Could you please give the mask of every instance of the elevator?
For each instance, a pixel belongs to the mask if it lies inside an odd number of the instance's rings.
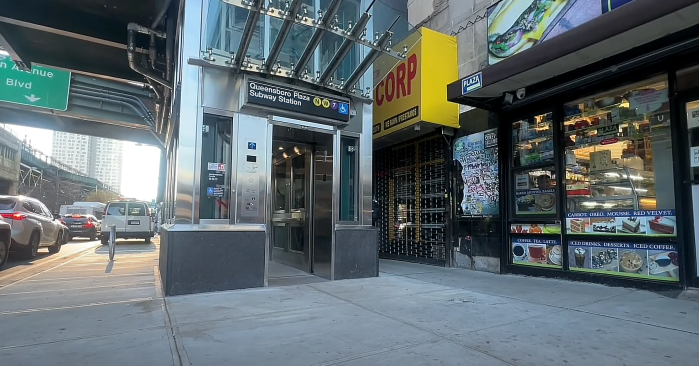
[[[270,249],[270,269],[269,278],[301,276],[309,274],[330,280],[331,274],[333,219],[332,215],[333,183],[333,134],[305,129],[274,125],[272,129],[272,187],[270,200],[272,213]]]

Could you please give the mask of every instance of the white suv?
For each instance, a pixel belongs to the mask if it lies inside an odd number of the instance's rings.
[[[12,242],[11,249],[14,251],[21,251],[26,258],[32,258],[36,257],[39,247],[48,247],[50,253],[57,253],[60,249],[63,242],[65,228],[60,221],[55,218],[44,204],[37,200],[29,197],[21,196],[0,196],[0,214],[5,221],[11,225],[12,233]]]
[[[107,204],[104,212],[101,225],[101,242],[104,246],[108,243],[111,226],[116,226],[116,238],[128,239],[135,238],[144,239],[146,243],[150,243],[151,239],[154,235],[147,203],[142,201],[112,201]]]

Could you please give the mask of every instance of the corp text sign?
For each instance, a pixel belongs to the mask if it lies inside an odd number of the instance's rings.
[[[350,117],[349,104],[349,100],[336,97],[329,97],[287,87],[283,87],[272,83],[254,79],[247,80],[247,103],[259,106],[268,107],[283,111],[292,112],[305,115],[319,117],[341,122],[348,123]]]
[[[7,56],[0,55],[0,101],[63,111],[67,110],[71,72],[60,70],[34,65],[31,71],[24,71],[18,68],[14,62]]]
[[[458,116],[459,106],[447,101],[445,85],[458,77],[456,38],[439,33],[426,28],[421,28],[393,48],[397,52],[402,52],[403,47],[408,47],[405,61],[396,62],[394,58],[386,55],[379,57],[374,64],[374,97],[372,133],[374,140],[407,128],[421,122],[427,122],[434,125],[459,128]]]

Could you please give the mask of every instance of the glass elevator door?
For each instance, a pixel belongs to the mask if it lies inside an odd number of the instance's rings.
[[[292,277],[303,273],[312,274],[329,279],[332,248],[332,229],[333,135],[331,134],[278,126],[273,127],[272,190],[272,231],[270,260],[276,263],[270,269],[269,277]]]

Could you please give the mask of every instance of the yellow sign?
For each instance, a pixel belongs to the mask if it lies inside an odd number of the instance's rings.
[[[325,108],[329,108],[330,106],[330,101],[326,99],[323,99],[322,102],[322,106]]]
[[[458,117],[459,105],[447,101],[446,86],[458,78],[457,53],[457,39],[422,27],[401,42],[396,43],[394,49],[398,52],[403,52],[403,45],[408,47],[407,60],[396,63],[396,59],[386,56],[380,57],[374,64],[373,138],[378,138],[413,125],[421,121],[455,128],[459,127]]]
[[[317,97],[314,97],[313,102],[316,107],[317,107],[321,106],[322,100],[321,102],[321,98]]]

